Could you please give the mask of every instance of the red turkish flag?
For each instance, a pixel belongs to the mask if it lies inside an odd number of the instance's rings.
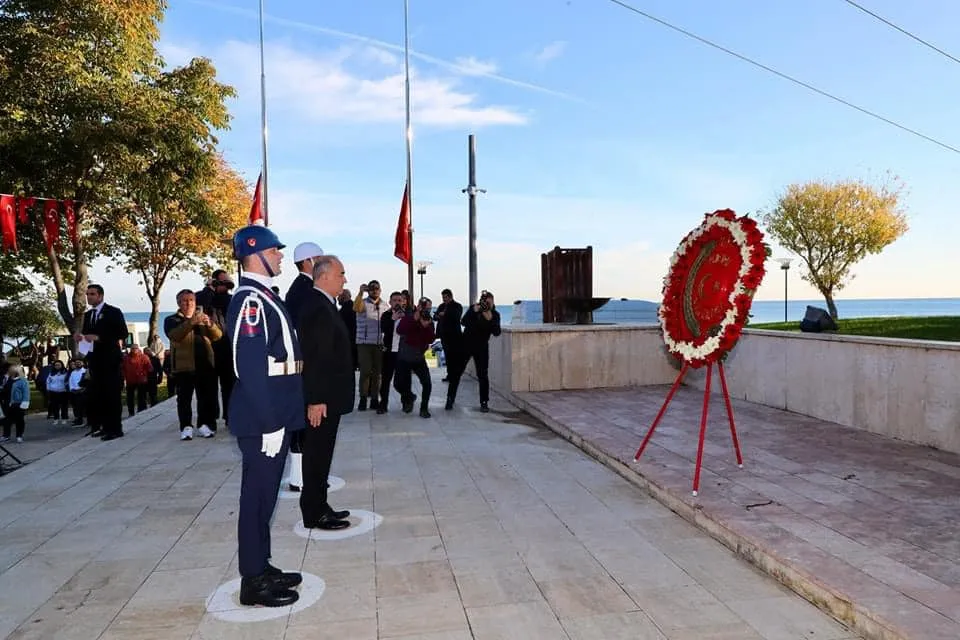
[[[68,233],[71,243],[76,243],[78,238],[77,233],[77,223],[74,203],[72,199],[68,199],[63,201],[66,224],[67,222]]]
[[[17,199],[17,204],[19,223],[24,225],[28,223],[28,209],[32,208],[36,202],[35,198],[29,198],[21,197]]]
[[[47,249],[50,250],[54,243],[59,244],[60,223],[59,201],[53,200],[46,200],[44,207],[44,237]]]
[[[4,251],[12,249],[17,252],[16,235],[15,197],[11,195],[0,195],[0,234],[2,234],[2,248]]]
[[[410,227],[409,184],[406,184],[404,191],[397,226],[395,237],[395,257],[409,265],[412,261],[412,251],[410,235]]]
[[[261,187],[262,173],[258,178],[255,190],[254,198],[249,217],[249,224],[256,225],[265,226],[266,222],[262,205],[262,189]]]

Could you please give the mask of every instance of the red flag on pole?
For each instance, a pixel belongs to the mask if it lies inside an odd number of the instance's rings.
[[[11,195],[0,195],[0,233],[2,233],[2,247],[4,251],[12,249],[17,252],[16,233],[15,197]]]
[[[256,225],[265,226],[265,221],[262,208],[262,191],[261,186],[262,174],[260,174],[256,185],[253,202],[249,216],[249,224]]]
[[[17,204],[19,223],[24,225],[28,223],[28,209],[33,207],[36,201],[34,198],[21,197],[17,199]]]
[[[410,231],[410,222],[408,185],[405,185],[395,237],[395,257],[407,264],[411,264],[412,259],[412,255],[409,231]]]
[[[64,201],[64,210],[68,233],[71,243],[76,244],[78,236],[77,235],[77,224],[74,200],[68,199]]]
[[[53,200],[46,200],[44,207],[44,219],[43,226],[45,242],[48,252],[54,244],[59,244],[59,240],[60,228],[59,224],[60,220],[59,201]]]

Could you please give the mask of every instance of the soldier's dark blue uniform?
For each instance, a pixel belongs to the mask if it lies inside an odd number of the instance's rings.
[[[231,341],[237,380],[230,399],[230,431],[235,435],[242,454],[242,474],[238,531],[240,575],[245,579],[259,579],[277,572],[270,564],[270,523],[274,512],[291,433],[305,428],[305,405],[301,380],[302,358],[294,326],[281,299],[270,289],[268,277],[245,273],[240,279],[227,312],[227,338]],[[234,251],[238,259],[272,247],[283,248],[272,232],[262,227],[247,227],[238,231],[234,239]],[[281,430],[285,430],[280,451],[271,458],[263,452],[265,435]],[[250,587],[263,592],[263,584]]]

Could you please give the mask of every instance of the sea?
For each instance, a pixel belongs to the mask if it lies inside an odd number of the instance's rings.
[[[960,316],[960,298],[918,298],[914,299],[866,299],[836,300],[839,316],[843,318],[912,316]],[[614,299],[594,312],[594,321],[601,323],[655,323],[658,304],[650,301]],[[809,306],[826,309],[825,301],[820,300],[791,300],[787,302],[785,315],[784,302],[767,300],[752,302],[750,323],[754,324],[785,321],[800,322]],[[509,306],[498,306],[503,323],[512,323],[516,312],[517,322],[538,323],[542,321],[542,305],[540,300],[522,300],[520,304]],[[149,312],[124,312],[128,322],[149,322]],[[174,311],[160,312],[160,324],[166,315],[171,315]]]

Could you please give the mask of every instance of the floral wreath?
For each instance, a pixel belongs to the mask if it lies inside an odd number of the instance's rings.
[[[670,354],[695,368],[721,361],[736,344],[747,321],[752,299],[765,274],[765,262],[770,252],[755,221],[745,216],[737,217],[734,211],[725,208],[706,215],[703,222],[683,239],[672,257],[669,271],[664,280],[663,301],[658,311],[665,343]]]

